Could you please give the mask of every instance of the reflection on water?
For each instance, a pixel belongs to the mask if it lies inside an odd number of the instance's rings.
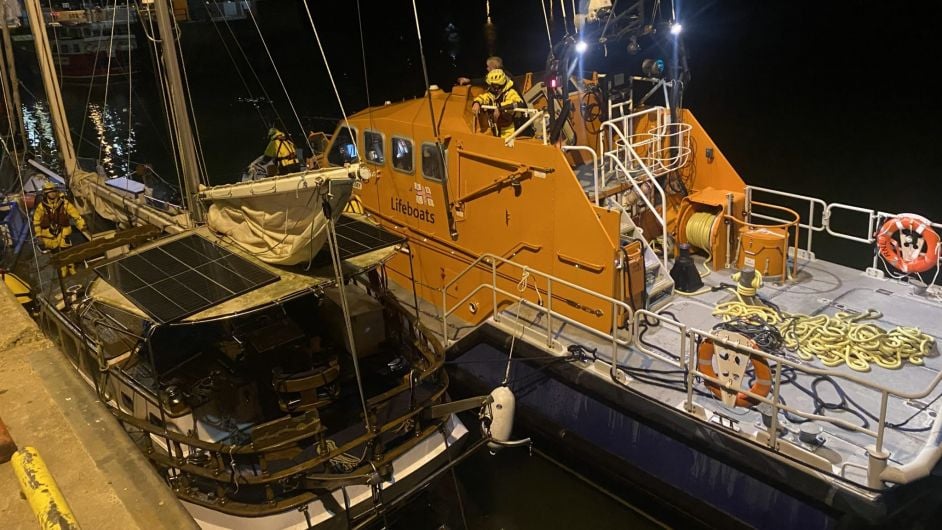
[[[59,154],[54,135],[53,126],[49,113],[48,104],[44,101],[35,101],[23,104],[23,117],[28,149],[42,162],[54,168],[60,168]]]
[[[128,121],[130,107],[126,105],[122,108],[112,105],[89,104],[87,111],[87,117],[95,132],[98,149],[97,158],[104,169],[106,174],[110,176],[120,176],[133,170],[131,159],[136,150],[136,136],[134,128],[129,126]],[[83,138],[80,135],[80,145]]]
[[[94,169],[96,163],[100,165],[106,175],[110,177],[124,176],[133,171],[138,162],[136,127],[130,126],[128,99],[120,94],[109,94],[109,104],[89,102],[78,107],[68,105],[75,102],[75,91],[64,88],[63,92],[69,123],[78,157],[95,161],[81,164],[88,169]],[[27,98],[23,105],[24,125],[26,129],[28,148],[40,160],[56,170],[61,170],[61,163],[47,101],[36,98]]]

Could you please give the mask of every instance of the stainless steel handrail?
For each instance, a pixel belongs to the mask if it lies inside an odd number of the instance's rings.
[[[599,174],[598,155],[593,148],[586,146],[577,145],[575,146],[563,146],[562,151],[587,151],[592,155],[593,163],[593,178],[594,188],[595,204],[600,205],[599,191],[600,187]]]
[[[581,286],[493,254],[483,254],[442,287],[442,328],[443,340],[447,348],[451,341],[448,337],[448,317],[480,291],[484,289],[492,289],[492,317],[496,322],[500,322],[498,294],[515,299],[547,315],[546,330],[546,341],[549,348],[553,348],[553,318],[558,319],[582,330],[611,341],[612,353],[611,374],[615,377],[619,347],[629,347],[631,342],[619,339],[614,331],[618,326],[619,309],[626,317],[625,321],[633,324],[633,310],[627,303],[593,291]],[[554,311],[552,293],[554,284],[562,285],[598,299],[611,306],[612,326],[613,333],[603,332]],[[501,288],[497,285],[497,264],[520,268],[521,272],[534,275],[546,280],[546,307],[538,305],[525,299],[522,293],[513,293]],[[473,270],[480,270],[482,264],[487,264],[491,272],[491,283],[480,284],[455,304],[449,308],[447,301],[448,291],[457,281]]]
[[[660,223],[663,234],[667,234],[666,217],[667,202],[663,188],[657,182],[653,175],[647,167],[642,164],[645,173],[648,178],[648,182],[652,184],[659,194],[661,201],[661,213],[658,213],[657,209],[650,201],[635,179],[631,177],[624,165],[615,155],[610,152],[605,152],[604,157],[611,158],[617,168],[624,172],[634,190],[650,211]],[[667,271],[668,265],[667,245],[663,245],[662,252],[662,265]],[[626,146],[636,157],[637,155],[631,147]]]
[[[808,224],[799,223],[800,227],[807,230],[807,239],[805,247],[808,252],[813,252],[812,236],[813,232],[825,232],[835,237],[865,244],[873,244],[880,220],[893,218],[904,214],[897,214],[841,203],[828,203],[818,198],[771,189],[754,186],[746,186],[745,190],[746,198],[746,218],[753,217],[776,221],[784,221],[775,217],[757,213],[752,211],[753,200],[752,195],[754,191],[806,201],[809,205],[808,218]],[[836,231],[831,225],[832,214],[838,211],[847,211],[865,214],[867,218],[867,224],[865,237]],[[817,205],[821,207],[821,225],[815,225],[814,219]],[[876,269],[880,257],[875,253],[871,268]],[[942,230],[942,223],[930,222],[931,227]]]

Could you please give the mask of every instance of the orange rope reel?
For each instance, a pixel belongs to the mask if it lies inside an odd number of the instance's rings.
[[[749,360],[754,367],[754,382],[748,391],[764,397],[769,394],[772,384],[772,375],[768,362],[763,358],[750,356]],[[705,339],[698,348],[698,371],[710,377],[717,378],[716,372],[713,367],[713,360],[715,349],[713,342]],[[743,392],[737,392],[735,404],[740,407],[750,407],[758,401]],[[722,399],[723,388],[713,381],[704,381],[707,387],[717,398]]]
[[[930,220],[914,214],[903,214],[885,221],[877,234],[876,242],[880,255],[891,265],[904,273],[918,273],[927,271],[937,266],[940,255],[940,236],[932,229]],[[899,242],[894,236],[899,232]],[[908,231],[909,235],[901,233],[904,230]],[[926,245],[921,245],[920,240]]]

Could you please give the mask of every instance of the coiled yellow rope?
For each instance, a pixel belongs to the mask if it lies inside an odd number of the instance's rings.
[[[711,233],[713,225],[718,216],[705,212],[698,212],[691,215],[686,226],[686,237],[688,242],[694,246],[709,251],[711,244]]]
[[[737,296],[756,296],[759,288],[763,285],[762,274],[756,269],[752,280],[748,286],[744,286],[740,281],[743,272],[737,272],[732,275],[731,279],[736,282],[736,290]]]
[[[718,216],[705,212],[696,212],[689,219],[686,226],[686,238],[688,243],[696,247],[701,249],[707,253],[707,259],[703,262],[704,272],[700,272],[701,279],[707,276],[712,272],[708,264],[712,259],[711,233]]]
[[[870,370],[872,363],[884,368],[893,369],[900,368],[905,360],[914,365],[923,365],[923,359],[931,350],[935,339],[914,327],[897,327],[888,332],[873,324],[859,322],[882,317],[881,313],[872,309],[864,313],[839,312],[833,317],[823,314],[814,316],[777,312],[770,307],[747,305],[738,294],[739,299],[717,305],[712,313],[726,321],[738,318],[758,318],[775,327],[780,331],[788,348],[794,351],[804,360],[818,359],[824,365],[830,367],[846,364],[854,370],[864,372]]]

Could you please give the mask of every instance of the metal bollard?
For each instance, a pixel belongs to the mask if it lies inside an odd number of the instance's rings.
[[[43,461],[35,448],[25,447],[13,454],[11,465],[20,483],[20,487],[27,499],[43,530],[76,530],[80,528],[69,506]]]

